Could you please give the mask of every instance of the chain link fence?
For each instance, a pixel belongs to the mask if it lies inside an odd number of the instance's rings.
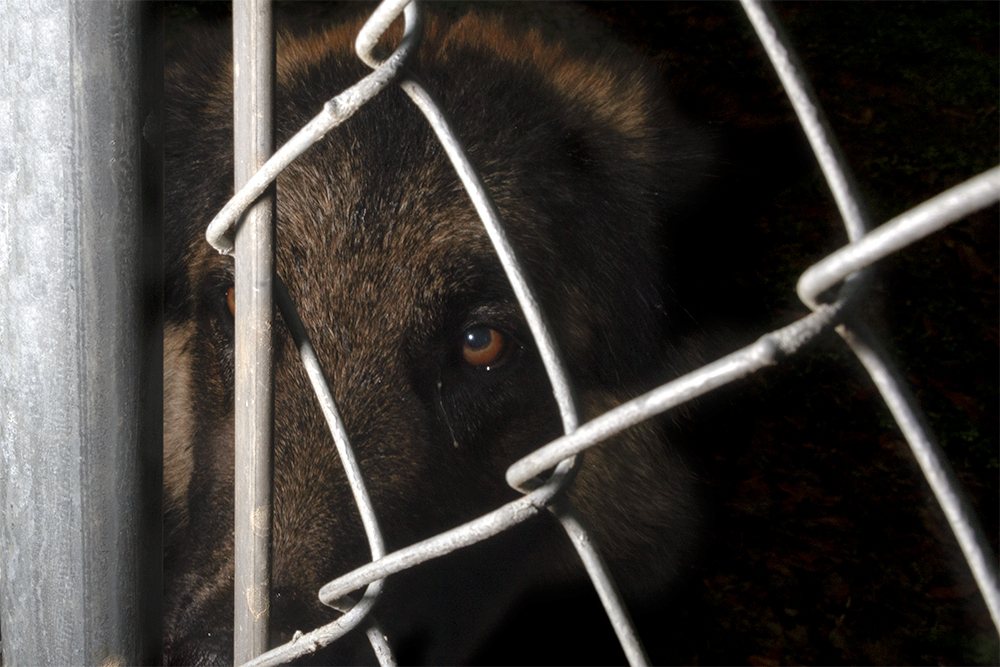
[[[404,78],[398,82],[426,117],[446,151],[486,227],[535,337],[562,416],[565,435],[513,464],[507,471],[507,482],[526,496],[465,525],[398,551],[385,555],[375,517],[346,435],[303,328],[294,325],[295,336],[346,468],[369,538],[374,561],[331,582],[320,591],[320,600],[345,612],[342,618],[261,655],[249,665],[279,664],[319,649],[364,620],[384,577],[496,535],[546,508],[554,512],[575,544],[630,664],[644,664],[647,659],[607,572],[572,506],[555,495],[571,479],[576,456],[595,444],[638,423],[795,354],[803,345],[835,328],[868,371],[911,448],[956,537],[996,626],[1000,629],[1000,601],[994,556],[923,416],[886,351],[858,311],[857,302],[864,297],[864,269],[881,258],[1000,199],[1000,166],[974,177],[872,231],[857,189],[792,50],[769,12],[755,1],[742,3],[790,99],[835,200],[851,244],[808,269],[799,280],[797,294],[814,313],[766,335],[753,344],[580,425],[563,366],[542,313],[485,188],[429,92],[413,79]],[[327,103],[322,113],[276,153],[210,224],[207,238],[221,252],[232,252],[233,244],[225,235],[237,219],[291,161],[395,79],[421,27],[416,4],[401,0],[382,4],[358,36],[357,55],[376,71]],[[370,52],[380,34],[406,8],[406,33],[397,51],[383,62]],[[377,630],[368,632],[381,663],[392,664],[392,656]],[[286,319],[295,322],[294,306],[280,289],[278,303]],[[359,603],[349,595],[368,586]],[[832,298],[819,299],[835,287]]]
[[[523,498],[456,529],[395,552],[385,552],[364,483],[307,335],[279,278],[274,296],[300,351],[345,466],[371,546],[372,562],[325,585],[319,595],[345,614],[329,625],[297,636],[292,642],[256,657],[250,664],[281,664],[330,643],[358,624],[367,624],[374,652],[383,665],[393,661],[387,644],[369,615],[384,577],[506,530],[546,508],[554,511],[577,546],[630,664],[642,664],[646,659],[640,641],[603,568],[572,508],[553,498],[571,476],[574,456],[614,433],[763,368],[786,362],[811,340],[837,332],[863,363],[907,440],[956,537],[995,625],[1000,627],[1000,608],[995,551],[987,544],[926,422],[866,319],[866,266],[922,237],[1000,199],[1000,167],[976,175],[870,231],[862,201],[842,160],[836,142],[805,80],[805,73],[764,7],[748,0],[743,5],[788,93],[827,179],[851,242],[802,273],[797,293],[813,312],[766,335],[742,349],[668,383],[584,424],[579,423],[546,322],[523,278],[517,258],[504,238],[503,226],[488,196],[433,102],[433,91],[424,91],[417,82],[399,78],[399,66],[407,58],[408,38],[386,61],[378,61],[370,51],[381,32],[396,16],[406,12],[407,34],[417,34],[420,22],[417,6],[402,0],[381,4],[358,41],[359,56],[374,69],[371,76],[329,102],[321,114],[255,174],[211,226],[207,236],[223,253],[233,250],[226,229],[296,155],[340,122],[349,122],[351,112],[386,85],[402,85],[432,125],[476,205],[528,317],[558,401],[566,434],[509,467],[506,481],[527,493]],[[0,611],[5,645],[22,643],[31,625],[11,623],[12,598],[6,591]],[[74,662],[118,661],[120,654],[143,655],[142,651],[108,651],[111,640],[87,654],[59,654]],[[9,456],[15,449],[15,421],[5,416],[3,439],[5,485],[12,484]],[[10,271],[8,239],[12,228],[9,224],[0,229],[0,267]],[[4,587],[13,576],[10,538],[5,534]],[[10,412],[13,377],[4,376],[4,409]],[[44,631],[33,633],[52,648],[59,642]],[[11,519],[8,496],[4,496],[5,527]],[[548,479],[536,479],[555,467]],[[769,656],[762,656],[758,664],[768,664]]]

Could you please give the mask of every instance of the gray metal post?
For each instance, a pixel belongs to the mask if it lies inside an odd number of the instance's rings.
[[[157,232],[158,172],[143,169],[156,159],[158,140],[157,101],[141,85],[162,86],[162,64],[157,74],[155,7],[126,1],[25,3],[18,0],[0,0],[0,204],[0,619],[4,665],[135,664],[159,662],[161,540],[160,535],[162,348],[156,329],[159,299]],[[142,53],[155,55],[149,69]]]
[[[273,185],[245,214],[235,237],[235,547],[234,654],[237,665],[246,662],[267,650],[269,625],[273,403],[273,375],[274,190]],[[244,0],[233,5],[235,187],[238,191],[273,153],[272,96],[275,62],[270,0]]]

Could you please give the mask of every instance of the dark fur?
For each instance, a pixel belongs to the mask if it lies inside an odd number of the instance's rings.
[[[507,465],[559,434],[560,424],[550,389],[521,313],[479,220],[427,124],[398,87],[391,87],[287,169],[278,180],[278,268],[312,336],[357,452],[390,550],[432,535],[517,497],[502,477]],[[658,227],[691,191],[700,151],[659,94],[655,78],[628,54],[590,58],[490,20],[469,16],[450,26],[431,20],[414,70],[439,98],[489,187],[557,335],[588,419],[640,392],[648,369],[661,370],[662,335],[656,288]],[[173,664],[232,661],[233,323],[225,302],[233,265],[204,242],[204,227],[232,193],[231,86],[224,44],[185,50],[168,68],[166,127],[167,233],[165,454],[167,522],[167,654]],[[283,324],[276,325],[276,396],[272,632],[275,643],[337,617],[315,595],[325,582],[364,562],[369,551],[336,452]],[[390,578],[375,614],[407,660],[462,661],[513,600],[529,585],[578,577],[580,571],[555,523],[547,516],[454,556]],[[647,423],[591,452],[570,491],[626,591],[658,591],[674,576],[697,522],[689,472],[657,427]],[[320,109],[324,101],[368,72],[350,50],[357,24],[312,37],[279,40],[276,141],[283,142]],[[460,334],[474,324],[505,332],[517,347],[502,367],[487,372],[466,366],[458,353]],[[352,663],[374,659],[358,632],[319,657]]]

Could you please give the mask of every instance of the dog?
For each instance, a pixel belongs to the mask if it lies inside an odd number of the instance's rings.
[[[288,167],[277,179],[277,268],[307,327],[344,419],[390,551],[466,522],[519,496],[503,480],[508,465],[561,434],[559,415],[539,355],[505,274],[466,192],[425,120],[398,86],[390,86]],[[436,95],[488,187],[554,331],[585,419],[593,418],[665,378],[665,320],[659,294],[661,227],[679,221],[703,171],[704,148],[661,91],[657,73],[616,44],[591,53],[499,16],[471,13],[457,18],[428,16],[420,50],[407,67]],[[165,655],[169,664],[231,664],[233,635],[233,264],[204,241],[205,226],[233,193],[231,65],[226,31],[168,52],[165,96],[165,331],[164,354]],[[276,317],[271,646],[337,618],[339,613],[321,604],[316,593],[324,583],[370,560],[366,539],[330,435],[284,324]],[[583,580],[582,570],[558,524],[546,514],[465,550],[390,577],[374,612],[401,662],[452,663],[466,661],[513,603],[529,588]],[[697,542],[699,515],[695,480],[669,424],[644,423],[588,451],[567,495],[583,516],[626,597],[660,594],[670,584]],[[279,146],[319,111],[325,101],[368,73],[351,48],[361,22],[355,19],[329,28],[278,34],[275,133]],[[319,662],[356,664],[375,661],[362,633],[355,631],[311,658]]]

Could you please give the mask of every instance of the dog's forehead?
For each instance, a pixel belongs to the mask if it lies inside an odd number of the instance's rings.
[[[299,261],[333,262],[361,270],[381,263],[438,266],[463,262],[468,258],[492,253],[489,239],[468,195],[459,185],[449,165],[442,166],[431,161],[415,165],[394,165],[380,169],[356,163],[348,153],[334,150],[321,159],[303,160],[279,176],[277,192],[278,232],[299,255]]]
[[[348,154],[335,150],[298,163],[279,178],[277,197],[277,242],[279,270],[289,283],[309,284],[318,297],[305,307],[322,306],[324,317],[352,315],[366,319],[391,312],[391,320],[403,327],[413,326],[412,320],[431,316],[462,295],[502,290],[506,283],[490,240],[467,195],[460,187],[441,187],[442,175],[429,163],[382,175],[357,166]],[[445,181],[456,180],[452,174]]]

